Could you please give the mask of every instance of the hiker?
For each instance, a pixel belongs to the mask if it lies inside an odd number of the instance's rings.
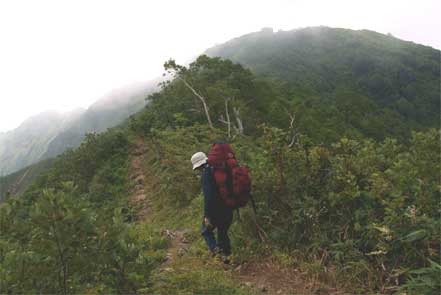
[[[190,158],[193,166],[193,170],[199,170],[202,174],[202,188],[204,196],[204,215],[202,223],[202,235],[206,241],[207,245],[213,256],[220,255],[220,256],[225,264],[230,263],[228,258],[231,253],[230,238],[229,240],[228,231],[233,219],[233,209],[226,206],[219,196],[219,188],[217,187],[215,179],[213,175],[212,168],[207,162],[208,158],[204,152],[197,152]],[[217,229],[217,242],[214,233],[214,229]]]

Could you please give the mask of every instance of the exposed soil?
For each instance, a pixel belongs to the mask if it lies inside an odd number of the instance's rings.
[[[292,267],[283,267],[279,264],[268,259],[264,261],[245,263],[239,266],[234,270],[235,276],[242,284],[256,288],[256,293],[263,294],[336,294],[343,294],[334,288],[326,286],[317,282],[309,281],[306,276],[297,269]]]
[[[145,186],[145,177],[143,169],[143,165],[145,157],[146,151],[147,150],[143,140],[138,138],[136,142],[131,151],[131,159],[129,172],[130,186],[130,194],[129,203],[133,209],[134,208],[136,212],[136,216],[137,220],[144,220],[148,217],[150,210],[150,202],[146,194],[144,184]]]
[[[174,231],[166,230],[163,233],[164,236],[170,240],[170,244],[167,255],[167,259],[163,266],[166,267],[170,265],[174,262],[180,257],[184,255],[187,251],[190,245],[188,241],[186,240],[184,236],[187,231],[185,230],[178,230]]]

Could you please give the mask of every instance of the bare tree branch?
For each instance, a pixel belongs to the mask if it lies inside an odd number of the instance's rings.
[[[199,98],[203,105],[204,109],[209,125],[211,129],[214,129],[209,112],[209,108],[204,97],[197,92],[186,80],[179,76],[176,77],[183,82],[186,87],[192,91],[195,96]]]
[[[290,148],[295,144],[297,139],[298,139],[298,134],[295,129],[294,122],[295,124],[296,114],[294,113],[288,113],[289,117],[290,117],[290,121],[289,128],[291,131],[291,140],[288,146]]]
[[[298,137],[298,134],[294,134],[292,137],[290,144],[287,146],[290,148],[293,146],[296,141]]]
[[[201,110],[200,109],[190,108],[189,111],[195,113],[200,114],[201,112]]]
[[[290,118],[290,129],[294,128],[294,124],[296,117],[296,115],[294,114],[289,114]]]
[[[230,98],[225,98],[225,113],[226,119],[225,121],[224,115],[221,115],[220,119],[219,117],[219,122],[223,123],[223,124],[227,125],[228,134],[228,138],[231,138],[231,126],[230,113],[228,110],[228,101],[232,99]],[[235,128],[235,126],[232,127]]]
[[[228,103],[229,99],[227,99],[229,98],[225,99],[225,109],[227,121],[228,131],[228,138],[231,138],[231,124],[228,108]]]
[[[217,120],[220,122],[227,125],[228,123],[224,118],[222,114],[221,117]]]
[[[233,107],[233,110],[236,118],[237,124],[237,130],[239,134],[243,134],[244,129],[242,119],[241,121],[240,114],[240,109],[235,107]]]

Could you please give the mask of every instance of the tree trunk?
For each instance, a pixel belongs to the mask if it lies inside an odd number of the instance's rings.
[[[214,129],[209,112],[209,109],[207,104],[205,98],[198,93],[186,80],[180,77],[178,78],[184,83],[186,87],[190,89],[194,94],[195,95],[199,98],[203,105],[207,120],[211,129]]]
[[[237,129],[239,134],[243,134],[244,129],[242,119],[241,121],[240,115],[239,108],[235,108],[234,106],[233,111],[234,111],[237,123]]]
[[[228,138],[231,138],[231,124],[228,108],[228,99],[225,99],[225,109],[227,122],[228,132]]]

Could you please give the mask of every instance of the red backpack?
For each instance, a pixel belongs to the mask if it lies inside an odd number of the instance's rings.
[[[229,144],[220,142],[213,144],[208,155],[208,163],[213,169],[213,175],[219,190],[220,196],[223,201],[228,207],[235,208],[239,208],[245,206],[251,197],[251,180],[249,175],[249,171],[247,167],[240,166],[235,158],[233,150]]]

